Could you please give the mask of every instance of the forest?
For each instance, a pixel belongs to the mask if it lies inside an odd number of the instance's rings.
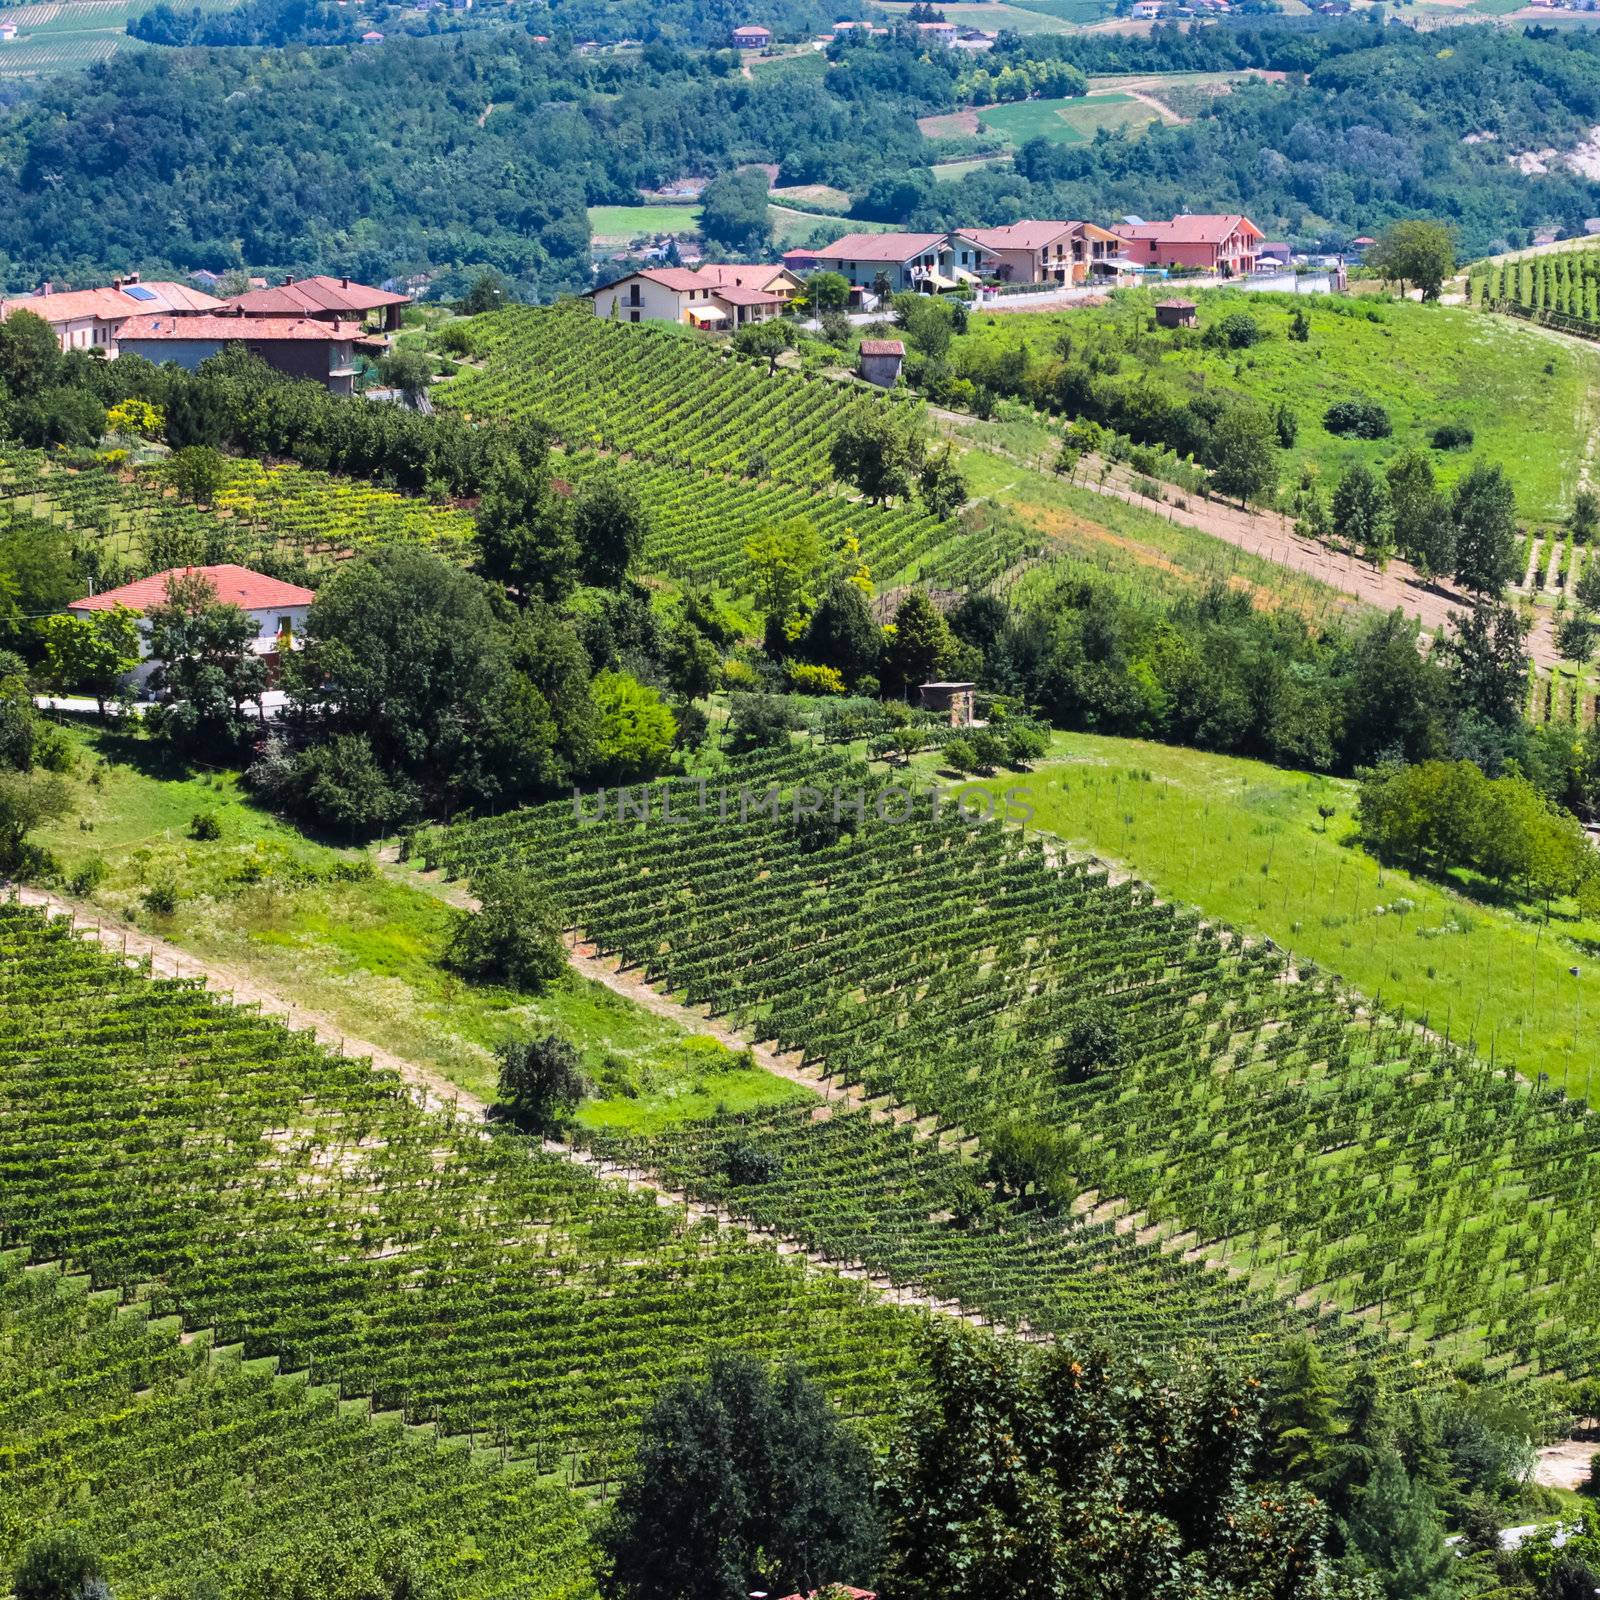
[[[1584,33],[1461,31],[1444,53],[1410,30],[1353,24],[1316,32],[1268,23],[1199,38],[1172,28],[1141,42],[1002,35],[992,66],[1059,61],[1089,72],[1272,64],[1288,81],[1242,85],[1189,124],[1069,146],[1034,138],[1018,150],[1014,170],[987,168],[936,186],[931,170],[953,141],[924,138],[915,118],[955,107],[963,62],[935,60],[902,28],[881,42],[834,48],[822,78],[777,73],[746,80],[732,51],[686,49],[663,36],[628,54],[578,55],[565,34],[540,43],[532,23],[431,37],[389,39],[380,48],[243,52],[226,48],[125,53],[82,76],[22,92],[0,115],[0,285],[92,282],[116,271],[341,270],[371,281],[428,270],[449,290],[485,264],[503,272],[524,297],[542,298],[589,285],[588,205],[636,203],[639,189],[761,161],[781,164],[781,183],[826,182],[850,193],[855,214],[921,228],[999,224],[1026,217],[1244,209],[1273,234],[1338,244],[1402,215],[1431,214],[1454,225],[1463,255],[1526,241],[1532,228],[1553,222],[1573,232],[1600,209],[1600,184],[1565,172],[1526,177],[1504,158],[1510,149],[1570,145],[1600,117],[1600,52]],[[1495,133],[1494,141],[1464,144],[1469,132]]]

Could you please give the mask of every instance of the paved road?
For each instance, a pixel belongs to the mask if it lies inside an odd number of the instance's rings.
[[[74,715],[96,715],[99,709],[98,702],[90,697],[70,695],[36,695],[33,702],[39,709]],[[283,712],[288,702],[287,692],[279,690],[268,690],[261,697],[260,703],[246,702],[246,708],[255,710],[263,720],[271,721]],[[153,701],[136,701],[129,708],[135,715],[141,715],[153,706]],[[111,702],[107,707],[107,715],[113,717],[120,715],[119,707]]]

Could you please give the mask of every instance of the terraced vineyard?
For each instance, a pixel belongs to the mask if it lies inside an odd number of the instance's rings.
[[[968,529],[932,517],[913,504],[882,509],[834,493],[828,454],[837,429],[852,413],[902,402],[835,381],[783,371],[769,375],[762,365],[724,355],[666,328],[608,324],[585,310],[514,307],[479,319],[480,364],[435,390],[436,401],[476,416],[535,417],[555,430],[576,478],[596,469],[595,456],[609,457],[645,501],[656,524],[644,564],[657,571],[742,582],[744,537],[762,527],[803,515],[828,536],[851,528],[878,583],[917,579],[977,587],[991,581],[1034,551],[1026,536],[1013,530]]]
[[[1494,1370],[1589,1372],[1600,1358],[1599,1122],[1561,1094],[1528,1087],[1508,1069],[1376,1013],[1332,978],[1160,903],[1142,887],[1052,858],[1038,842],[996,825],[971,826],[922,802],[902,825],[876,820],[872,794],[887,781],[854,762],[795,749],[781,760],[734,772],[727,817],[680,782],[672,823],[574,825],[571,802],[463,824],[416,841],[426,863],[464,874],[509,857],[532,860],[590,938],[690,1004],[709,1002],[754,1033],[823,1063],[832,1076],[993,1144],[1025,1134],[1066,1168],[1100,1211],[1244,1272],[1259,1292],[1359,1314],[1441,1360],[1484,1358]],[[739,812],[738,783],[866,790],[866,820],[839,830]],[[1093,1060],[1077,1054],[1085,1026],[1116,1031]]]
[[[408,1539],[459,1600],[486,1600],[535,1591],[554,1600],[590,1593],[587,1515],[579,1498],[523,1469],[500,1470],[492,1453],[387,1419],[375,1421],[331,1392],[274,1375],[272,1362],[251,1363],[201,1337],[185,1343],[174,1320],[151,1320],[148,1301],[119,1306],[117,1295],[95,1295],[53,1266],[29,1270],[0,1257],[0,1451],[6,1491],[0,1498],[0,1566],[8,1570],[37,1530],[73,1521],[106,1557],[115,1593],[187,1599],[222,1572],[239,1581],[229,1592],[305,1593],[287,1579],[309,1564],[330,1573],[341,1556],[371,1566],[398,1538]]]
[[[598,1476],[626,1445],[633,1422],[663,1382],[730,1344],[776,1360],[793,1355],[849,1414],[881,1416],[907,1379],[912,1318],[881,1306],[856,1285],[632,1194],[520,1139],[419,1106],[400,1082],[180,981],[152,981],[14,903],[0,909],[0,1247],[90,1275],[93,1284],[217,1337],[413,1421],[504,1446],[542,1466]]]
[[[98,566],[102,587],[181,564],[239,561],[249,565],[276,557],[317,568],[359,551],[391,542],[419,543],[464,560],[473,534],[473,519],[463,511],[292,465],[265,466],[255,461],[229,460],[229,479],[210,508],[177,500],[157,472],[147,468],[130,474],[101,465],[69,470],[52,462],[44,452],[0,448],[0,535],[37,520],[66,529]]]

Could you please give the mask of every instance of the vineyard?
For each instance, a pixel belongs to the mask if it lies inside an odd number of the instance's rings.
[[[479,416],[533,417],[550,425],[566,450],[563,470],[580,480],[607,457],[647,504],[654,526],[645,566],[685,577],[729,579],[743,572],[742,541],[759,528],[803,515],[829,537],[849,529],[861,543],[863,557],[879,583],[916,579],[976,587],[996,579],[1035,548],[1024,535],[1008,529],[961,529],[909,504],[885,508],[848,500],[834,491],[828,453],[838,427],[854,413],[901,402],[828,379],[781,371],[769,375],[762,365],[727,356],[667,329],[607,323],[582,310],[518,307],[491,314],[475,323],[481,363],[436,389],[435,401]]]
[[[381,1410],[588,1480],[605,1475],[660,1385],[721,1347],[738,1346],[770,1359],[795,1358],[849,1415],[881,1417],[907,1379],[913,1318],[879,1305],[858,1286],[610,1183],[517,1137],[419,1106],[400,1082],[182,981],[153,981],[14,903],[0,908],[0,1186],[0,1248],[87,1275],[96,1290],[261,1357]]]
[[[1251,945],[1082,863],[1062,863],[1019,832],[932,814],[925,798],[900,825],[877,820],[871,794],[887,781],[847,758],[796,749],[777,761],[729,776],[734,795],[726,819],[680,784],[673,823],[575,825],[571,802],[456,825],[413,842],[427,865],[469,875],[508,856],[530,859],[591,940],[688,1004],[705,1004],[887,1103],[906,1105],[953,1135],[1014,1147],[1020,1137],[1070,1174],[1086,1206],[1172,1251],[1228,1265],[1258,1292],[1304,1307],[1337,1307],[1409,1343],[1417,1359],[1484,1359],[1493,1371],[1592,1371],[1600,1348],[1596,1197],[1600,1195],[1600,1123],[1558,1092],[1528,1087],[1505,1063],[1407,1026],[1270,944]],[[830,826],[739,814],[739,783],[867,790],[866,818]],[[1106,1324],[1149,1335],[1144,1327],[1106,1298]],[[1090,1059],[1077,1042],[1087,1029],[1100,1040]]]
[[[1518,261],[1478,263],[1469,276],[1469,299],[1484,307],[1523,316],[1590,337],[1600,336],[1600,249],[1555,252]]]
[[[500,1470],[495,1455],[369,1413],[299,1379],[278,1378],[273,1361],[253,1362],[205,1337],[183,1340],[176,1322],[151,1318],[149,1302],[122,1304],[49,1266],[25,1271],[17,1260],[0,1258],[0,1455],[5,1463],[6,1494],[0,1497],[0,1566],[9,1570],[23,1546],[41,1528],[73,1520],[106,1556],[117,1594],[188,1600],[223,1571],[231,1575],[230,1592],[305,1593],[284,1579],[308,1561],[355,1555],[368,1562],[403,1535],[445,1579],[445,1592],[465,1600],[489,1600],[534,1590],[553,1599],[590,1593],[586,1519],[578,1498],[522,1469]]]
[[[105,464],[65,469],[42,452],[5,448],[0,449],[0,537],[40,522],[66,530],[102,588],[179,565],[232,561],[258,565],[284,561],[315,569],[347,555],[390,542],[421,543],[456,559],[466,559],[473,532],[473,518],[459,510],[303,468],[229,459],[229,476],[211,508],[182,503],[153,468],[130,473]]]

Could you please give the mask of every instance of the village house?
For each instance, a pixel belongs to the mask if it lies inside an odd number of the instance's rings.
[[[946,48],[953,46],[956,42],[958,34],[957,26],[947,21],[934,21],[916,23],[917,31],[924,42]]]
[[[800,279],[785,266],[708,264],[697,268],[646,268],[590,292],[597,316],[630,322],[659,321],[682,323],[710,330],[726,330],[778,316],[801,285]]]
[[[408,296],[353,282],[350,278],[321,275],[304,278],[286,277],[280,286],[255,288],[226,302],[226,312],[253,318],[302,318],[330,322],[372,324],[392,333],[401,326],[401,311],[412,302]]]
[[[1134,0],[1130,13],[1131,17],[1135,20],[1155,20],[1160,18],[1164,9],[1162,0]]]
[[[238,606],[257,629],[249,644],[250,652],[263,658],[272,672],[285,648],[299,648],[315,592],[234,564],[169,569],[142,580],[75,601],[66,608],[69,615],[81,616],[122,607],[140,616],[141,660],[126,680],[134,687],[144,684],[159,663],[149,652],[146,612],[166,602],[170,580],[199,574],[208,581],[222,604]]]
[[[1011,283],[1052,283],[1073,284],[1113,273],[1121,242],[1114,233],[1093,223],[1078,221],[1024,221],[1003,227],[965,230],[950,237],[957,267],[972,267]],[[981,252],[981,269],[977,258],[970,264],[961,252],[969,242]]]
[[[849,234],[814,252],[819,269],[839,272],[853,285],[871,290],[881,276],[887,283],[890,293],[906,290],[952,288],[957,284],[940,270],[946,264],[947,236],[936,233],[859,233]]]
[[[858,358],[858,374],[862,379],[879,387],[892,388],[899,379],[904,362],[905,348],[903,341],[895,339],[863,339],[860,344]]]
[[[1112,231],[1123,241],[1125,254],[1140,266],[1193,269],[1208,274],[1224,276],[1247,275],[1255,265],[1255,244],[1264,238],[1262,231],[1244,215],[1183,215],[1164,222],[1127,221],[1115,225]]]
[[[763,50],[770,46],[772,39],[771,31],[763,26],[746,24],[733,28],[730,35],[731,42],[734,47],[743,50]]]
[[[18,26],[16,22],[8,18],[0,21],[0,42],[10,42],[15,41],[18,35]]]
[[[168,281],[141,282],[137,272],[113,280],[111,287],[56,292],[48,282],[30,296],[0,301],[0,321],[18,311],[32,312],[50,324],[63,350],[98,350],[109,358],[118,354],[118,329],[130,318],[146,312],[166,312],[181,316],[220,309],[222,302],[196,288]]]
[[[232,344],[239,344],[284,376],[322,382],[331,393],[346,395],[354,393],[354,344],[363,331],[355,322],[328,322],[306,318],[253,317],[221,312],[186,316],[168,314],[128,318],[117,332],[121,353],[140,355],[155,363],[170,362],[191,371]]]

